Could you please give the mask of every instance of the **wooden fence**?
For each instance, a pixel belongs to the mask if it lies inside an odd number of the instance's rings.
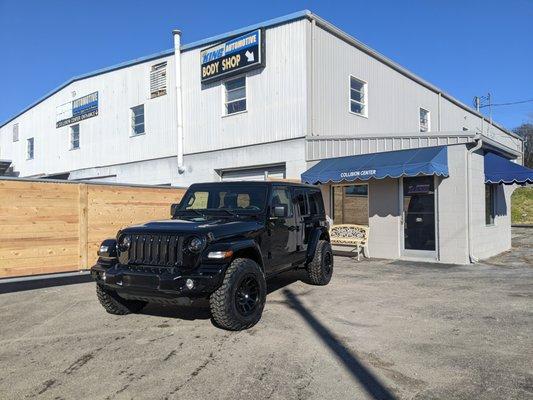
[[[165,219],[170,217],[170,204],[180,201],[185,189],[128,185],[118,185],[49,181],[33,181],[22,179],[0,179],[0,278],[81,270],[89,268],[96,260],[96,253],[99,245],[103,239],[115,236],[117,231],[125,226],[154,219]]]

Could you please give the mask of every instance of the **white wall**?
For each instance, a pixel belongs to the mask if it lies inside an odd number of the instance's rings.
[[[314,31],[315,40],[312,52],[313,62],[313,93],[312,97],[314,117],[313,135],[350,136],[377,135],[382,134],[401,135],[419,132],[419,107],[429,110],[431,114],[431,132],[462,132],[464,127],[473,132],[481,132],[481,119],[473,113],[458,106],[442,96],[440,98],[440,130],[439,126],[439,94],[427,88],[318,26]],[[368,94],[368,118],[349,113],[349,75],[367,82]],[[483,132],[508,147],[520,151],[520,141],[494,126],[489,126],[485,121]]]
[[[449,177],[441,179],[438,185],[437,190],[438,213],[437,214],[439,254],[440,261],[446,263],[453,263],[464,264],[469,263],[468,251],[467,210],[467,191],[466,159],[467,149],[465,145],[456,145],[454,146],[448,146],[448,159]]]
[[[472,206],[473,252],[475,257],[481,259],[487,258],[498,254],[511,248],[511,195],[514,189],[514,186],[500,185],[496,185],[496,215],[493,225],[486,225],[485,218],[485,194],[484,171],[484,160],[482,151],[478,151],[472,155]]]
[[[400,241],[401,236],[400,233],[401,224],[399,208],[399,184],[397,179],[386,178],[381,180],[369,180],[369,226],[370,230],[369,237],[369,252],[371,257],[376,258],[399,258],[401,246]]]
[[[184,145],[185,154],[296,138],[305,136],[306,132],[307,107],[306,98],[306,71],[305,20],[295,22],[267,29],[265,34],[266,66],[263,70],[255,70],[247,73],[247,112],[225,117],[223,112],[224,86],[222,82],[202,85],[200,81],[200,48],[183,53],[183,83]]]
[[[149,74],[151,65],[161,62],[162,59],[146,62],[92,77],[72,83],[6,125],[0,128],[0,138],[3,157],[12,160],[15,168],[23,176],[55,173],[93,167],[125,163],[135,161],[159,158],[176,154],[175,125],[175,106],[173,70],[173,57],[167,57],[168,65],[168,84],[167,95],[150,100]],[[99,93],[99,115],[79,122],[80,128],[80,149],[70,151],[70,128],[67,126],[56,129],[56,107],[72,100],[96,91]],[[145,104],[145,119],[146,135],[131,138],[130,108],[140,104]],[[35,154],[33,160],[26,161],[26,138],[35,137]],[[12,142],[12,129],[14,122],[19,124],[19,142]]]
[[[215,170],[221,170],[239,167],[254,167],[264,165],[278,164],[285,163],[286,167],[286,179],[300,179],[300,174],[306,170],[304,139],[296,139],[280,142],[269,143],[201,153],[184,156],[184,165],[187,171],[178,177],[173,183],[178,186],[187,186],[196,182],[202,182],[217,181],[221,179]]]

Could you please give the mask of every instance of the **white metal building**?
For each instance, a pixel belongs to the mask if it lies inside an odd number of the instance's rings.
[[[175,49],[72,78],[0,126],[0,159],[10,161],[12,169],[24,177],[52,177],[127,183],[187,185],[201,181],[276,178],[300,179],[301,174],[321,160],[337,157],[437,146],[447,146],[449,177],[434,177],[434,237],[430,249],[411,249],[406,243],[403,177],[322,184],[329,212],[337,223],[362,223],[370,226],[370,252],[373,257],[423,257],[439,261],[465,263],[510,249],[510,223],[509,200],[512,189],[499,185],[487,189],[483,175],[484,155],[488,150],[521,164],[523,145],[519,137],[485,118],[467,106],[373,50],[309,11],[303,11],[182,46],[179,32],[174,33]]]

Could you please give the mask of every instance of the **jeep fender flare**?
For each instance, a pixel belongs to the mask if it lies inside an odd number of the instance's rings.
[[[259,245],[254,239],[248,238],[244,238],[239,240],[233,240],[225,242],[218,242],[211,245],[208,249],[209,251],[230,250],[234,253],[231,260],[242,256],[254,260],[260,267],[265,273],[264,268],[263,256]]]
[[[315,255],[318,243],[321,238],[325,238],[325,240],[329,241],[329,230],[325,227],[317,227],[313,229],[310,235],[307,248],[307,253],[305,263],[306,265],[312,261]]]

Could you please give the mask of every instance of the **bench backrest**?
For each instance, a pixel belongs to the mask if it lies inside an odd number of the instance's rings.
[[[330,229],[330,237],[333,243],[337,240],[344,242],[348,242],[352,241],[357,242],[364,244],[367,242],[369,234],[369,227],[367,226],[351,224],[342,224],[338,225],[333,225]]]

